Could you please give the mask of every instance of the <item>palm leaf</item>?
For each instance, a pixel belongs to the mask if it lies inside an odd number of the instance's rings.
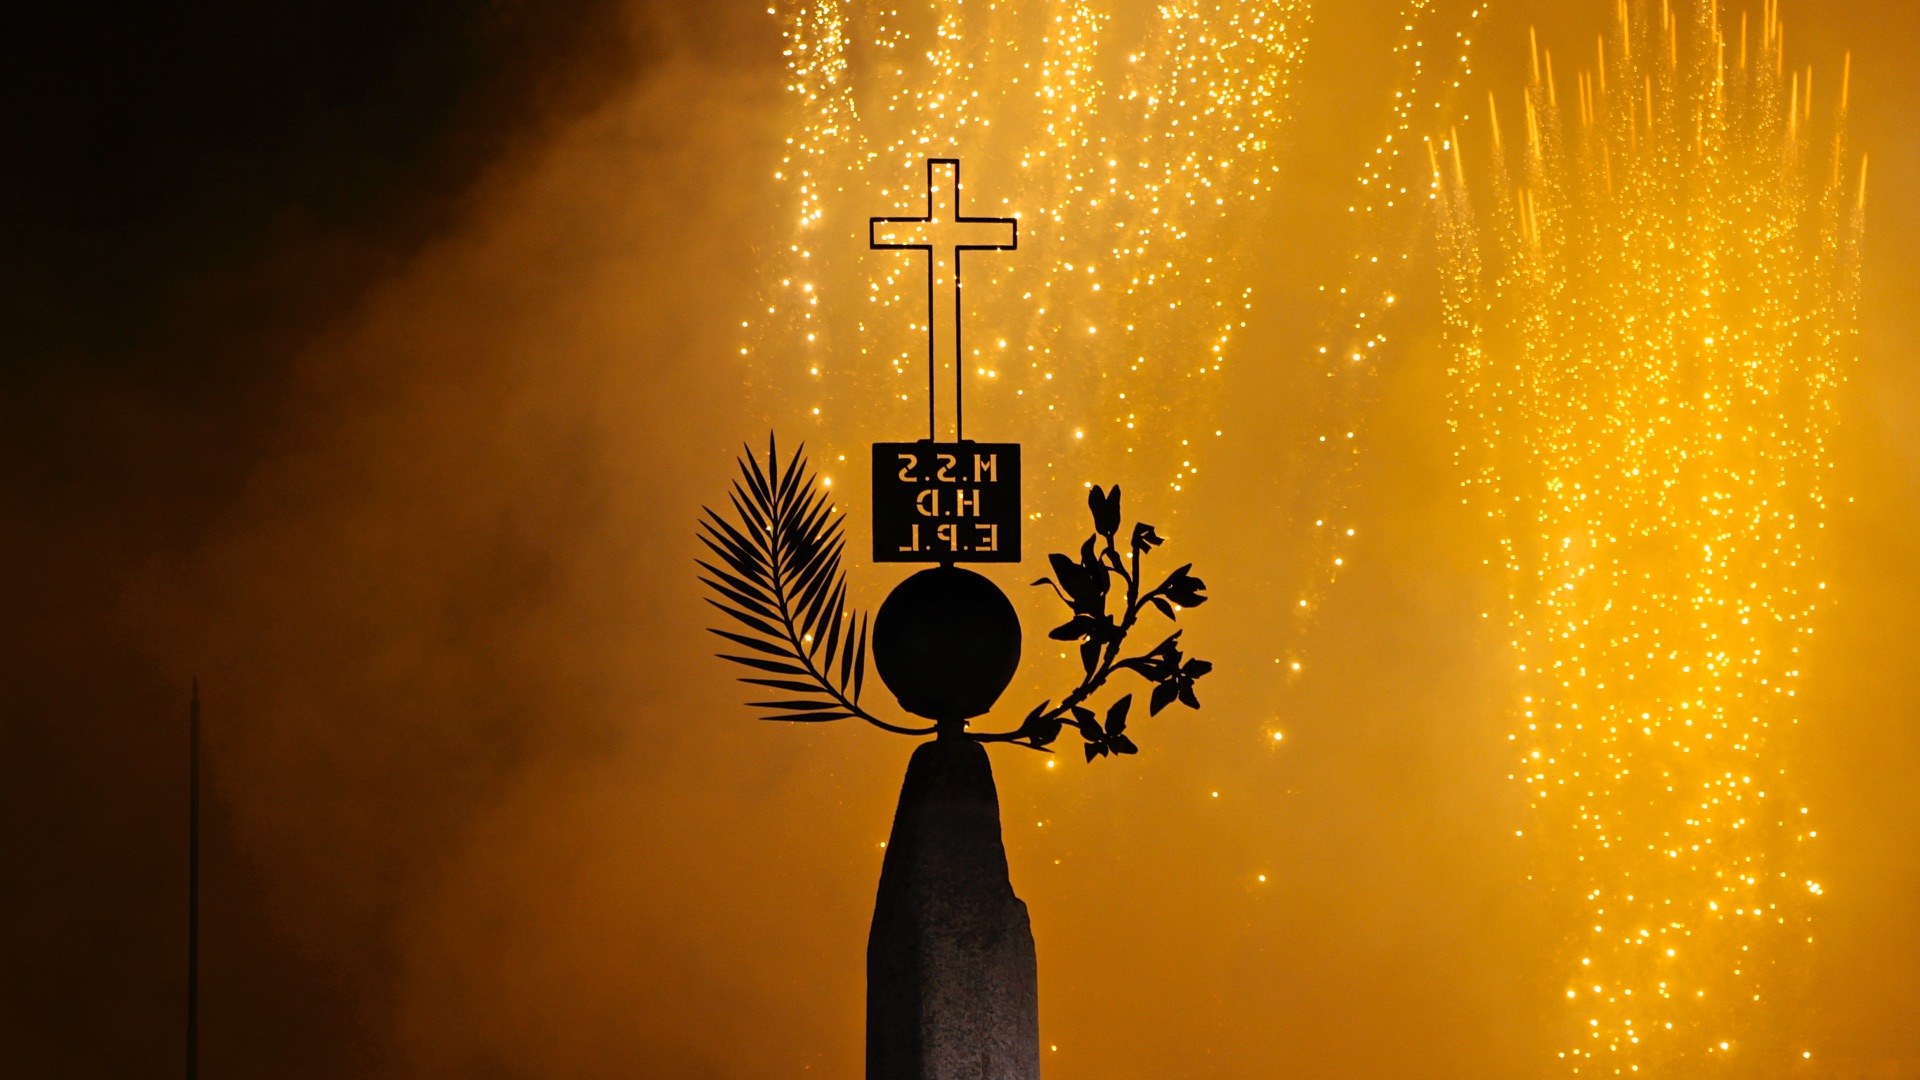
[[[713,517],[712,522],[702,523],[708,526],[708,535],[719,541],[708,545],[742,576],[747,577],[763,585],[769,585],[771,568],[766,558],[755,543],[723,520]]]
[[[761,652],[785,658],[789,656],[789,652],[777,643],[710,627],[709,632]]]
[[[776,504],[784,508],[789,506],[793,497],[803,488],[800,482],[807,472],[806,463],[803,457],[804,444],[794,451],[784,475],[779,481]],[[769,451],[769,468],[772,469],[777,459],[773,447],[773,440],[770,434]],[[807,477],[806,489],[811,487],[811,477]]]
[[[879,724],[857,706],[866,665],[868,617],[846,609],[847,587],[843,565],[846,542],[843,522],[799,447],[784,459],[770,436],[764,458],[750,449],[739,457],[739,476],[731,484],[721,511],[706,507],[696,535],[714,561],[696,560],[711,605],[726,615],[728,627],[709,631],[746,651],[718,655],[751,671],[742,681],[795,696],[747,703],[770,718],[796,722],[823,722],[857,716]]]
[[[774,504],[772,488],[768,484],[766,475],[762,473],[757,458],[750,452],[740,460],[745,466],[743,473],[753,493],[754,500],[759,506],[770,507]],[[773,462],[773,440],[770,434],[769,453],[769,468],[771,471]]]
[[[717,654],[723,659],[769,672],[799,676],[808,676],[813,675],[807,669],[788,663],[727,654]]]
[[[767,560],[757,541],[749,537],[750,529],[746,534],[709,512],[710,520],[701,522],[703,531],[700,535],[716,553],[731,565],[739,568],[743,574],[763,583],[768,566]]]
[[[837,554],[829,562],[816,581],[798,601],[804,612],[802,623],[803,633],[814,634],[821,628],[820,617],[833,586],[845,583],[839,573],[839,559]]]
[[[761,513],[757,502],[747,492],[740,481],[735,480],[728,496],[744,520],[761,530],[766,529],[769,523]]]
[[[845,711],[823,711],[814,713],[798,714],[777,714],[764,717],[762,719],[794,723],[827,722],[850,718],[857,714]]]
[[[758,686],[798,693],[817,693],[819,688],[813,683],[790,680],[741,677],[739,681]]]
[[[734,579],[710,567],[706,568],[722,581],[716,581],[706,577],[699,577],[700,581],[738,605],[768,620],[777,620],[778,616],[772,608],[773,601],[763,595],[748,592],[731,586]]]
[[[844,601],[845,590],[844,582],[836,593],[836,598],[828,616],[828,631],[825,643],[825,650],[821,665],[824,672],[831,673],[841,633],[842,614],[841,609]],[[844,691],[846,681],[842,679],[841,686]]]
[[[848,648],[842,653],[840,661],[839,684],[843,692],[847,691],[855,657],[864,653],[864,634],[861,641],[856,644],[853,625],[849,624],[847,632],[847,640]],[[857,702],[858,691],[856,687],[852,698]]]
[[[854,650],[855,660],[854,686],[852,696],[852,700],[857,704],[861,696],[866,660],[867,637],[868,621],[866,615],[862,614],[858,648]]]
[[[839,536],[816,540],[796,536],[795,551],[792,563],[787,568],[793,583],[793,591],[801,605],[809,604],[824,580],[833,576],[833,569],[830,565],[844,548],[844,542]]]
[[[724,604],[708,599],[708,603],[747,627],[768,638],[778,637],[779,631],[762,621]]]

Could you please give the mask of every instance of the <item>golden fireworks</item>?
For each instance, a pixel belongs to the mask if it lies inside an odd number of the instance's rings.
[[[1157,4],[990,0],[899,4],[822,0],[770,7],[783,26],[796,123],[777,171],[793,229],[768,260],[768,289],[744,347],[763,384],[797,392],[819,420],[860,418],[822,431],[830,464],[874,435],[922,431],[927,424],[924,271],[916,256],[865,250],[869,216],[925,213],[925,159],[957,155],[965,162],[964,214],[1020,216],[1020,251],[968,259],[968,355],[961,358],[973,434],[1024,440],[1035,483],[1074,486],[1102,477],[1161,482],[1169,494],[1187,490],[1220,430],[1217,403],[1252,301],[1249,282],[1280,162],[1278,139],[1309,38],[1310,0]],[[1313,397],[1299,501],[1304,581],[1275,660],[1294,673],[1319,593],[1352,555],[1347,508],[1374,368],[1406,264],[1402,244],[1422,191],[1401,167],[1421,155],[1416,139],[1465,75],[1484,4],[1403,0],[1392,50],[1398,65],[1384,136],[1358,163],[1351,206],[1354,252],[1348,272],[1329,286],[1326,342],[1303,361],[1326,369],[1325,395]],[[934,383],[945,395],[955,373],[941,369]],[[950,430],[951,402],[940,401],[941,430]],[[839,466],[856,488],[860,469]]]
[[[1550,52],[1536,47],[1531,81],[1503,131],[1489,102],[1486,221],[1476,221],[1458,135],[1408,145],[1468,67],[1473,17],[1442,30],[1425,0],[1410,0],[1391,130],[1357,177],[1355,267],[1330,293],[1329,334],[1314,361],[1348,389],[1329,394],[1320,432],[1336,444],[1353,439],[1354,381],[1383,347],[1399,260],[1393,219],[1424,200],[1393,166],[1415,152],[1432,168],[1431,203],[1439,207],[1459,457],[1510,580],[1506,618],[1515,655],[1517,780],[1530,792],[1542,879],[1575,918],[1562,969],[1569,1030],[1558,1051],[1575,1072],[1636,1074],[1707,1061],[1730,1073],[1768,1074],[1802,1052],[1781,1008],[1807,951],[1812,883],[1797,854],[1815,835],[1785,768],[1803,647],[1819,606],[1818,537],[1826,516],[1830,426],[1852,339],[1865,166],[1847,163],[1845,72],[1816,101],[1812,69],[1789,70],[1776,8],[1727,25],[1718,9],[1621,8],[1594,67],[1560,84]],[[848,442],[915,431],[926,421],[925,269],[907,256],[866,250],[867,218],[924,212],[927,157],[965,159],[964,213],[1020,218],[1020,252],[970,263],[968,302],[995,312],[969,318],[967,352],[936,384],[966,386],[971,434],[1024,439],[1041,482],[1079,483],[1130,461],[1179,492],[1200,469],[1199,441],[1217,436],[1213,399],[1250,303],[1246,272],[1278,166],[1275,141],[1307,38],[1308,0],[1166,4],[1142,11],[1081,2],[816,0],[779,6],[799,120],[778,170],[794,229],[770,259],[768,294],[744,351],[777,386],[804,372],[816,417],[860,410]],[[1320,516],[1329,546],[1346,530]]]
[[[967,306],[991,306],[992,317],[969,315],[962,369],[971,435],[1024,438],[1035,476],[1079,486],[1098,465],[1182,490],[1199,468],[1199,445],[1217,436],[1210,400],[1249,304],[1248,242],[1277,172],[1276,137],[1306,40],[1308,0],[1262,0],[1168,3],[1144,10],[1086,2],[812,0],[768,9],[782,20],[799,122],[775,177],[790,194],[794,231],[771,263],[769,293],[748,352],[780,386],[804,371],[820,418],[857,411],[861,421],[827,440],[907,435],[926,425],[925,270],[916,256],[866,250],[867,218],[926,211],[926,158],[959,157],[965,164],[962,213],[1020,218],[1019,253],[969,260]],[[936,385],[953,386],[956,372],[942,371]]]
[[[1777,8],[1729,26],[1713,6],[1684,17],[1664,4],[1632,12],[1622,2],[1613,32],[1561,102],[1550,53],[1537,47],[1522,104],[1489,124],[1491,213],[1476,223],[1457,134],[1432,142],[1433,200],[1440,208],[1455,422],[1466,486],[1497,533],[1517,680],[1516,779],[1528,786],[1541,879],[1576,921],[1562,961],[1568,1024],[1558,1054],[1579,1074],[1630,1075],[1714,1066],[1723,1075],[1773,1076],[1804,1053],[1785,1007],[1812,940],[1803,847],[1816,836],[1786,768],[1803,652],[1824,588],[1816,568],[1828,504],[1829,436],[1853,334],[1864,173],[1843,192],[1846,74],[1817,111],[1812,70],[1788,70]]]

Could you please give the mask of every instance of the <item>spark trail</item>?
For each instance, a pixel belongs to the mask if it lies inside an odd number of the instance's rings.
[[[1846,160],[1844,72],[1816,110],[1812,69],[1788,69],[1777,7],[1746,16],[1623,2],[1608,38],[1587,51],[1599,66],[1557,85],[1551,53],[1536,48],[1524,100],[1485,129],[1493,158],[1486,183],[1469,185],[1457,135],[1432,142],[1455,428],[1468,497],[1486,515],[1508,583],[1506,612],[1515,668],[1515,779],[1527,786],[1538,874],[1569,926],[1554,993],[1565,996],[1557,1058],[1578,1075],[1775,1076],[1810,1052],[1792,1025],[1791,1000],[1813,943],[1806,848],[1816,835],[1788,770],[1802,660],[1823,597],[1818,565],[1828,508],[1835,398],[1852,354],[1866,164]],[[1486,221],[1476,220],[1468,187],[1485,188]]]

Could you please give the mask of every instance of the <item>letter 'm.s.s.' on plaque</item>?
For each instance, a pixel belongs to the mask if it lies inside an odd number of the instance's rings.
[[[921,441],[873,444],[873,558],[875,562],[1019,562],[1021,545],[1020,446],[1014,443],[946,442]]]

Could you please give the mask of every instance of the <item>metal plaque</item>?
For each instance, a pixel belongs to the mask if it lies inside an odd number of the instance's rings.
[[[1020,562],[1021,514],[1019,443],[921,442],[877,443],[873,445],[873,558],[875,562]]]

